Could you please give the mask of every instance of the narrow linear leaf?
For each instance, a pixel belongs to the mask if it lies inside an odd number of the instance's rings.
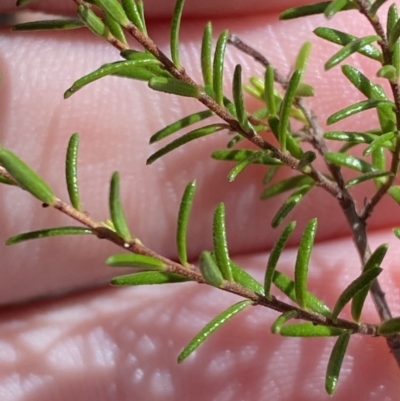
[[[213,112],[209,110],[205,110],[203,111],[194,113],[179,120],[171,124],[157,132],[150,138],[150,144],[154,143],[172,134],[173,134],[186,127],[194,124],[200,121],[202,121],[212,116]]]
[[[113,267],[143,268],[141,269],[162,271],[166,270],[166,264],[160,260],[150,256],[131,253],[127,253],[125,254],[118,254],[110,256],[106,261],[106,265]]]
[[[233,281],[240,284],[247,289],[259,294],[264,295],[264,289],[262,285],[254,278],[248,273],[238,265],[231,260],[231,269],[232,273]]]
[[[129,241],[132,239],[132,235],[130,234],[125,215],[122,206],[120,195],[120,177],[118,172],[114,172],[111,179],[110,189],[109,196],[109,202],[110,214],[112,222],[116,231],[125,241]]]
[[[217,123],[219,124],[213,124],[202,127],[192,131],[178,138],[156,152],[148,158],[146,163],[150,164],[161,157],[170,152],[187,143],[202,137],[215,133],[224,129],[229,129],[229,126],[226,124]]]
[[[273,280],[274,285],[294,302],[297,303],[297,300],[295,292],[295,285],[293,280],[283,273],[275,270]],[[323,315],[327,317],[331,317],[331,312],[327,305],[314,295],[307,291],[305,301],[307,309]]]
[[[391,46],[392,54],[391,64],[394,68],[395,72],[395,75],[391,77],[392,83],[397,83],[398,78],[400,74],[400,43],[399,39],[395,40]],[[396,3],[392,3],[388,9],[387,26],[387,31],[388,41],[390,41],[390,36],[398,23],[399,19],[399,15],[398,10]],[[396,33],[392,35],[397,35]]]
[[[79,134],[75,132],[70,138],[67,149],[66,162],[66,179],[68,192],[71,203],[74,208],[82,212],[82,210],[79,193],[78,181],[77,172],[77,163],[79,143]]]
[[[280,194],[286,191],[306,185],[309,185],[313,183],[313,179],[311,177],[304,175],[298,175],[280,181],[272,185],[262,192],[261,199],[267,199]]]
[[[349,43],[332,56],[325,64],[325,70],[328,70],[332,68],[337,65],[345,59],[351,55],[357,52],[366,45],[368,45],[381,39],[378,35],[371,35],[363,38],[355,39]]]
[[[387,0],[376,0],[371,6],[369,12],[370,15],[372,16],[376,15],[376,14],[379,9]]]
[[[398,74],[396,68],[392,65],[384,65],[386,66],[382,66],[376,73],[377,77],[388,79],[390,82],[395,83],[396,83],[398,76],[397,77]]]
[[[342,10],[350,1],[346,0],[334,0],[330,2],[330,3],[326,8],[324,12],[325,15],[328,19],[333,17],[336,13]]]
[[[333,394],[337,386],[338,381],[343,360],[347,349],[351,334],[349,331],[342,331],[333,348],[328,364],[326,373],[325,384],[325,388],[328,394],[331,395]]]
[[[347,154],[335,152],[329,152],[325,154],[325,160],[329,162],[338,166],[345,167],[364,173],[372,172],[376,170],[371,164],[363,160]]]
[[[170,32],[170,40],[171,58],[176,67],[179,68],[181,67],[179,53],[179,36],[181,20],[185,0],[176,0],[175,6],[172,18]]]
[[[292,8],[288,9],[281,13],[279,17],[281,20],[285,20],[297,18],[312,15],[325,13],[326,8],[333,2],[329,1],[324,2],[320,2]],[[349,2],[343,7],[342,7],[340,11],[350,10],[358,8],[354,3]]]
[[[374,171],[366,173],[354,178],[347,181],[345,187],[349,188],[364,182],[368,180],[374,179],[374,180],[379,178],[391,176],[393,174],[389,171],[382,171],[376,170],[378,171]]]
[[[24,162],[16,155],[11,151],[1,148],[0,151],[0,163],[17,183],[21,188],[25,190],[45,204],[52,206],[56,203],[57,200],[50,187],[47,183]]]
[[[392,147],[392,143],[390,141],[396,137],[397,137],[398,133],[397,131],[395,132],[389,132],[382,135],[378,137],[363,151],[363,155],[366,156],[370,155],[370,154],[378,148],[383,147],[388,147],[388,148]]]
[[[377,84],[375,84],[357,69],[355,67],[348,65],[343,65],[341,68],[343,73],[350,82],[365,96],[369,99],[389,100],[385,93],[385,92],[381,86]]]
[[[243,96],[242,83],[242,77],[241,79],[242,70],[241,65],[236,65],[234,72],[233,81],[233,86],[232,90],[237,116],[241,127],[247,132],[251,130],[251,127],[248,120],[247,115],[245,108]]]
[[[154,77],[148,83],[149,88],[157,91],[180,96],[186,97],[190,97],[198,99],[200,96],[200,92],[197,87],[185,82],[180,81],[174,78]]]
[[[304,82],[300,82],[297,88],[295,95],[299,97],[310,97],[314,96],[315,92],[315,88],[309,84],[303,83]]]
[[[104,23],[92,10],[92,9],[84,5],[79,5],[77,9],[77,13],[79,17],[84,24],[90,31],[99,36],[108,39],[112,36],[109,30]]]
[[[264,88],[265,99],[264,99],[267,106],[269,115],[272,116],[277,116],[277,107],[275,97],[274,82],[275,72],[274,68],[270,65],[268,65],[266,69],[265,75]]]
[[[249,150],[245,149],[235,150],[228,150],[222,149],[224,150],[220,150],[214,151],[211,155],[212,158],[218,160],[242,162],[260,151]],[[270,156],[268,152],[264,151],[262,157],[257,158],[254,162],[256,164],[264,164],[266,165],[279,166],[283,163],[279,160]]]
[[[226,147],[229,149],[233,147],[238,143],[244,139],[244,137],[239,134],[237,134],[227,143]]]
[[[359,322],[363,306],[366,298],[370,289],[370,284],[361,290],[353,297],[351,307],[351,313],[354,321]],[[364,267],[363,271],[371,270],[369,269],[380,267],[388,249],[388,244],[382,244],[377,248],[369,258]]]
[[[388,37],[388,46],[391,51],[398,40],[400,36],[400,20],[397,20],[396,24],[393,27]]]
[[[131,74],[135,75],[135,70],[139,67],[145,67],[151,65],[156,65],[160,63],[155,58],[144,53],[136,53],[136,59],[120,61],[109,64],[105,64],[98,69],[89,74],[88,74],[74,82],[72,86],[64,93],[64,98],[67,99],[79,90],[85,86],[99,79],[109,75],[124,74]],[[153,78],[156,79],[162,79],[160,78]]]
[[[301,239],[297,253],[294,276],[295,274],[295,290],[297,302],[302,309],[306,308],[307,287],[308,271],[311,253],[314,245],[314,241],[316,233],[317,227],[317,219],[315,218],[310,220],[306,226]]]
[[[141,272],[125,275],[115,277],[111,280],[110,284],[116,286],[126,286],[149,285],[154,285],[175,283],[188,281],[189,280],[185,277],[177,274],[165,272],[153,271],[148,271],[144,272]]]
[[[339,314],[348,302],[360,291],[364,288],[370,285],[377,276],[381,273],[382,269],[373,267],[373,268],[363,271],[360,276],[351,282],[345,289],[341,294],[336,302],[332,312],[332,319],[335,320]]]
[[[64,226],[66,227],[59,227],[34,231],[30,232],[22,233],[12,237],[8,238],[5,245],[12,245],[20,243],[26,241],[36,239],[58,236],[71,235],[78,235],[93,234],[93,231],[91,229],[84,227]]]
[[[295,319],[298,317],[298,313],[295,309],[291,311],[285,312],[278,317],[274,322],[271,327],[271,333],[274,334],[280,334],[282,327],[288,320]]]
[[[146,20],[145,22],[144,7],[143,0],[136,0],[136,2],[137,8],[139,13],[142,26],[142,32],[147,35]]]
[[[117,0],[93,0],[94,3],[102,10],[108,14],[121,25],[125,27],[129,26],[130,22],[126,15],[122,6]]]
[[[220,270],[216,262],[213,257],[211,252],[207,251],[203,251],[200,255],[199,262],[201,272],[205,281],[209,284],[216,287],[220,287],[223,283],[224,279]]]
[[[364,143],[372,143],[378,136],[372,134],[366,133],[357,132],[341,131],[328,131],[330,132],[325,132],[323,136],[325,139],[341,141],[347,142]]]
[[[386,171],[386,161],[385,148],[381,147],[374,150],[371,155],[371,163],[375,169],[379,170],[380,171]],[[374,180],[375,185],[378,189],[385,181],[386,183],[386,178],[377,178],[375,179]]]
[[[178,216],[177,231],[176,238],[178,257],[182,265],[187,266],[189,265],[187,261],[187,229],[191,210],[196,188],[196,181],[191,181],[186,187],[180,203],[180,206]]]
[[[56,20],[51,20],[35,21],[17,24],[11,29],[14,31],[37,31],[58,30],[68,30],[80,28],[84,27],[86,25],[82,21],[75,19],[54,19]]]
[[[279,166],[273,165],[271,165],[267,170],[266,174],[264,176],[262,181],[264,185],[270,185],[268,184],[272,181],[279,169]]]
[[[295,71],[297,70],[301,71],[301,74],[304,75],[305,70],[307,66],[312,45],[311,42],[307,41],[301,47],[296,58],[294,69]]]
[[[344,331],[338,328],[320,325],[316,325],[311,322],[307,322],[305,323],[291,324],[282,326],[279,334],[282,336],[293,337],[325,337],[338,336]]]
[[[104,20],[106,24],[112,35],[116,38],[121,42],[127,45],[128,44],[123,30],[120,24],[115,20],[107,13],[105,13],[105,18]]]
[[[264,284],[265,296],[267,299],[271,299],[270,291],[274,276],[277,263],[284,248],[291,234],[296,226],[296,222],[294,221],[288,224],[284,229],[282,233],[274,244],[274,245],[269,256],[264,279]]]
[[[205,26],[202,39],[201,52],[201,66],[204,85],[209,87],[213,87],[213,76],[212,57],[211,53],[212,45],[212,25],[210,21]]]
[[[296,91],[301,79],[302,71],[298,70],[292,74],[287,87],[284,98],[283,98],[279,114],[280,118],[279,131],[278,137],[282,152],[286,152],[286,140],[287,132],[289,125],[289,120],[291,108],[296,95]]]
[[[217,42],[213,62],[213,87],[215,99],[218,104],[222,106],[223,104],[223,81],[224,61],[226,46],[228,40],[229,34],[227,30],[224,30],[220,35]]]
[[[228,248],[225,221],[225,207],[223,203],[219,203],[215,210],[214,214],[213,223],[213,237],[214,251],[217,264],[224,278],[229,281],[233,280]]]
[[[396,185],[392,185],[388,190],[388,193],[396,203],[400,205],[400,186]]]
[[[274,228],[278,227],[294,207],[300,203],[303,198],[309,191],[314,185],[305,185],[300,187],[289,196],[282,205],[272,220],[271,225]]]
[[[263,157],[263,151],[258,151],[260,152],[255,152],[250,155],[245,159],[238,163],[228,174],[227,178],[229,182],[233,182],[236,178],[245,168],[251,164],[255,164],[256,163],[258,159]]]
[[[133,0],[121,0],[121,3],[124,10],[129,20],[141,31],[145,33],[145,29],[143,23],[142,16],[136,3],[138,3]]]
[[[317,36],[333,43],[343,46],[345,46],[357,39],[357,37],[341,31],[330,28],[324,27],[319,27],[314,30],[314,32]],[[377,61],[382,62],[383,58],[381,51],[373,45],[367,44],[356,51],[365,56]]]
[[[385,321],[379,325],[377,332],[378,335],[385,336],[389,336],[400,333],[400,317],[396,317]]]
[[[219,328],[225,323],[244,309],[253,302],[246,300],[245,301],[241,301],[231,306],[221,313],[207,324],[190,342],[181,352],[178,357],[178,363],[182,362],[191,354],[208,338]]]

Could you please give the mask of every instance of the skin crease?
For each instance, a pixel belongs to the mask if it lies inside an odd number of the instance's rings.
[[[324,373],[333,343],[331,339],[287,339],[269,334],[269,327],[278,314],[263,308],[249,308],[216,333],[191,357],[180,366],[175,362],[178,353],[205,323],[226,307],[237,301],[236,297],[203,286],[184,284],[177,286],[125,289],[104,288],[19,306],[4,306],[1,312],[0,339],[0,395],[2,400],[187,400],[328,400],[324,387]],[[250,168],[231,185],[225,178],[231,166],[208,160],[209,152],[226,144],[226,134],[220,134],[187,146],[146,168],[145,160],[157,146],[148,147],[148,137],[167,123],[200,108],[194,101],[169,97],[148,91],[143,83],[108,78],[93,84],[64,102],[61,94],[76,79],[104,63],[118,59],[118,54],[100,40],[79,31],[67,33],[12,34],[3,29],[0,38],[1,104],[2,144],[13,150],[44,176],[59,196],[66,200],[65,184],[61,180],[65,147],[71,132],[81,132],[80,167],[79,174],[85,208],[97,219],[107,216],[108,179],[114,169],[121,172],[124,202],[132,230],[151,248],[168,256],[174,257],[174,234],[178,200],[187,182],[196,177],[198,186],[189,236],[190,253],[193,258],[203,249],[210,249],[211,220],[214,206],[221,201],[225,201],[228,217],[228,239],[236,261],[260,279],[276,232],[269,228],[269,222],[284,198],[263,202],[254,201],[262,190],[260,179],[265,171],[261,168]],[[89,238],[61,238],[28,243],[2,250],[0,300],[5,305],[18,301],[92,286],[103,282],[115,272],[102,266],[105,257],[116,250],[111,245]],[[336,109],[361,98],[342,79],[338,68],[324,75],[321,65],[336,48],[313,38],[311,32],[314,27],[327,24],[361,35],[371,32],[353,13],[345,13],[331,23],[315,18],[279,23],[276,14],[265,9],[257,16],[218,19],[213,26],[216,34],[226,27],[264,52],[283,73],[288,72],[300,44],[307,40],[315,41],[307,79],[316,86],[318,98],[310,103],[322,122]],[[334,200],[321,189],[316,189],[290,216],[299,222],[291,244],[298,242],[305,223],[316,215],[320,218],[318,238],[310,267],[310,288],[330,306],[358,271],[359,262],[344,219]],[[353,336],[345,359],[338,389],[332,400],[397,400],[399,391],[398,369],[383,340]],[[43,210],[38,203],[18,190],[1,187],[1,241],[18,232],[71,223],[68,219],[51,210]],[[399,283],[397,242],[389,228],[395,224],[394,202],[384,201],[377,211],[378,216],[370,224],[372,249],[384,242],[392,244],[380,280],[394,315],[399,315]],[[182,24],[182,61],[189,73],[198,79],[198,50],[204,19],[199,18]],[[227,49],[227,78],[239,61],[249,73],[262,70],[235,50]],[[377,124],[372,114],[365,114],[334,127],[361,130]],[[149,23],[150,33],[163,49],[167,49],[167,23]],[[291,274],[296,255],[294,247],[283,254],[279,268]],[[371,76],[377,68],[375,63],[355,58],[351,62]],[[374,323],[378,319],[369,300],[362,320]],[[354,194],[361,201],[373,188],[362,186]],[[0,11],[15,10],[7,0],[0,7]],[[192,14],[203,6],[187,1]],[[150,15],[158,17],[161,11],[148,4]],[[208,2],[220,10],[222,3]],[[275,10],[276,2],[266,2]]]

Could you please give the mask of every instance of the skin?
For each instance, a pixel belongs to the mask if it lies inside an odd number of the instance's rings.
[[[0,392],[2,400],[187,400],[328,400],[324,387],[324,373],[334,339],[289,339],[270,334],[269,329],[277,314],[264,308],[249,308],[212,336],[198,351],[180,366],[175,361],[181,349],[211,318],[238,299],[211,288],[188,283],[175,286],[116,289],[104,285],[117,272],[104,266],[104,259],[117,249],[111,245],[91,238],[55,238],[2,249],[0,295],[2,306],[0,332]],[[202,250],[211,248],[211,223],[214,206],[222,200],[227,206],[229,245],[237,263],[261,280],[264,267],[276,234],[268,225],[284,197],[260,203],[262,168],[250,167],[231,185],[225,179],[232,165],[209,160],[210,151],[224,147],[228,138],[223,133],[189,145],[147,167],[144,161],[159,145],[148,146],[148,139],[156,130],[200,108],[195,101],[149,92],[143,83],[111,78],[96,82],[64,102],[61,95],[74,81],[104,63],[119,59],[117,52],[101,40],[85,32],[18,34],[2,29],[0,39],[1,103],[2,145],[14,151],[46,178],[58,196],[67,201],[63,173],[64,154],[69,135],[81,132],[79,177],[85,210],[100,220],[107,217],[107,195],[109,178],[115,169],[121,172],[124,203],[132,231],[149,247],[168,257],[175,257],[174,233],[179,199],[187,182],[196,178],[198,186],[189,235],[189,253],[193,259]],[[182,26],[181,62],[195,79],[199,79],[198,52],[202,29],[212,9],[216,36],[225,27],[262,51],[284,73],[288,72],[301,42],[312,40],[313,50],[306,80],[314,85],[318,94],[309,103],[322,122],[334,111],[361,98],[341,76],[339,68],[324,74],[322,64],[337,48],[312,37],[312,28],[324,24],[360,35],[371,33],[368,26],[353,13],[344,13],[329,23],[318,17],[282,23],[277,21],[278,10],[301,2],[232,2],[232,10],[225,10],[224,1],[202,2],[188,1],[188,19]],[[317,240],[310,267],[309,287],[330,306],[361,267],[344,218],[335,201],[325,191],[316,188],[290,216],[299,222],[288,249],[283,255],[278,268],[292,275],[297,245],[306,221],[316,216],[320,219]],[[396,400],[399,392],[398,368],[383,340],[354,336],[351,340],[334,400]],[[16,233],[47,227],[72,224],[70,220],[52,210],[42,209],[39,203],[18,190],[1,186],[1,241]],[[390,229],[399,224],[392,200],[384,200],[369,225],[371,249],[384,242],[391,244],[380,279],[394,316],[399,315],[398,243]],[[163,21],[172,8],[148,0],[149,33],[163,50],[168,48],[168,22]],[[233,49],[228,49],[226,77],[230,76],[236,63],[241,63],[248,76],[262,69]],[[332,129],[363,130],[377,125],[374,115],[365,113],[336,126]],[[41,11],[71,13],[72,1],[57,9],[60,2],[47,1],[36,4]],[[377,67],[372,61],[353,57],[353,64],[372,77]],[[363,314],[363,321],[378,322],[370,299]],[[365,184],[353,192],[360,203],[374,188]],[[16,11],[12,1],[2,1],[0,12]],[[258,107],[250,99],[249,107]]]

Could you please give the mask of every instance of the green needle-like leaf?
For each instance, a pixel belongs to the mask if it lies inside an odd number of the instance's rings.
[[[77,170],[77,163],[79,143],[79,134],[75,133],[71,137],[68,144],[66,159],[66,179],[68,192],[71,203],[74,208],[80,211],[82,211],[80,200],[78,183]]]
[[[328,131],[330,132],[325,132],[323,136],[325,139],[341,141],[347,142],[362,143],[372,143],[378,136],[372,134],[366,133],[357,132],[339,131]]]
[[[116,0],[93,0],[94,3],[102,10],[108,14],[121,25],[125,27],[129,26],[130,22],[125,13],[123,8],[120,3]]]
[[[118,172],[114,172],[111,179],[109,198],[109,202],[110,214],[112,222],[117,233],[126,241],[130,241],[132,238],[127,224],[125,215],[122,206],[120,195],[120,178]]]
[[[325,13],[327,7],[331,5],[332,1],[326,1],[324,2],[319,2],[302,6],[292,8],[288,9],[281,13],[279,18],[282,20],[292,19],[312,15]],[[357,9],[357,6],[351,2],[347,2],[344,7],[342,7],[339,11],[351,10],[352,9]]]
[[[126,15],[127,15],[128,19],[141,31],[145,33],[145,28],[143,24],[142,15],[138,7],[138,6],[134,0],[121,0],[121,3]]]
[[[396,69],[393,65],[386,65],[384,66],[383,66],[378,70],[376,74],[378,77],[388,79],[390,82],[395,83],[397,82],[398,74],[397,70]]]
[[[1,148],[0,151],[0,163],[17,183],[21,188],[25,190],[45,204],[52,206],[56,203],[57,200],[49,185],[23,161],[11,151]]]
[[[311,49],[312,45],[311,42],[307,41],[301,47],[296,58],[294,69],[295,71],[297,70],[301,71],[303,75],[307,66]]]
[[[120,61],[113,63],[104,65],[98,69],[74,82],[72,86],[64,93],[64,98],[66,99],[85,86],[101,78],[109,75],[118,74],[129,74],[131,71],[134,77],[135,75],[135,71],[140,67],[145,67],[151,65],[157,65],[160,63],[152,56],[144,53],[138,52],[136,55],[135,59]],[[139,73],[144,70],[139,69]],[[140,79],[140,76],[138,75],[137,79]],[[153,73],[149,76],[153,77]],[[154,78],[157,79],[162,79],[160,78]]]
[[[263,157],[263,151],[258,151],[260,152],[254,152],[247,158],[243,160],[234,167],[229,173],[227,177],[227,178],[229,182],[233,182],[236,178],[244,169],[245,168],[251,164],[252,164],[256,163],[258,159]]]
[[[223,81],[224,61],[226,46],[228,40],[229,34],[227,30],[224,30],[220,35],[217,42],[214,56],[213,65],[213,87],[215,99],[218,104],[222,106],[224,97],[223,92]]]
[[[295,309],[291,311],[285,312],[278,317],[274,322],[271,327],[271,333],[274,334],[280,334],[282,327],[288,320],[295,319],[298,317],[298,313]]]
[[[280,194],[286,191],[301,187],[305,185],[309,185],[313,183],[313,179],[311,177],[304,175],[297,175],[280,181],[272,185],[262,192],[261,199],[267,199]]]
[[[351,312],[353,319],[357,322],[359,322],[363,306],[366,298],[370,289],[370,285],[369,285],[363,289],[356,294],[352,299]],[[367,271],[373,268],[380,267],[388,249],[388,244],[382,244],[377,248],[369,258],[364,267],[362,271]]]
[[[176,0],[175,7],[172,18],[171,26],[170,31],[170,40],[171,58],[176,67],[180,68],[181,64],[180,65],[179,48],[179,34],[182,14],[185,0]]]
[[[11,29],[14,31],[37,31],[58,30],[68,30],[80,28],[84,27],[86,25],[82,21],[75,19],[59,19],[61,20],[54,19],[56,20],[51,20],[35,21],[17,24]]]
[[[181,352],[178,357],[178,363],[181,363],[183,361],[191,354],[208,338],[219,328],[225,323],[253,302],[246,300],[245,301],[241,301],[231,306],[208,323],[190,342]]]
[[[276,117],[277,115],[277,109],[275,97],[274,82],[275,71],[273,67],[269,64],[266,69],[265,75],[264,88],[265,102],[267,106],[269,115],[272,116]]]
[[[396,24],[393,27],[388,37],[388,45],[390,50],[392,50],[392,49],[398,40],[400,36],[400,20],[397,20]]]
[[[297,88],[300,82],[302,74],[302,70],[296,70],[292,75],[287,86],[285,95],[282,101],[279,116],[280,116],[279,133],[279,142],[283,153],[286,151],[286,140],[287,132],[289,124],[289,119],[292,105],[295,98]]]
[[[386,171],[386,163],[385,148],[381,147],[376,149],[372,152],[372,163],[373,167],[379,171]],[[376,178],[374,181],[377,188],[379,188],[380,187],[382,183],[386,182],[386,178]]]
[[[343,73],[354,86],[369,99],[389,100],[385,93],[384,89],[379,85],[375,84],[357,69],[355,67],[348,65],[343,65],[341,68]]]
[[[212,116],[213,112],[209,110],[205,110],[203,111],[194,113],[179,120],[167,126],[154,134],[150,139],[150,144],[158,141],[172,134],[173,134],[186,127],[194,124],[200,121],[202,121]]]
[[[305,323],[291,324],[282,326],[279,333],[281,336],[294,337],[325,337],[338,336],[344,331],[338,328],[320,325],[316,325],[310,321]]]
[[[374,179],[374,180],[379,178],[391,176],[393,174],[389,171],[381,171],[377,170],[379,171],[374,171],[363,174],[350,180],[346,182],[346,188],[349,188],[364,182],[368,180]]]
[[[398,78],[400,74],[400,42],[397,38],[390,46],[392,53],[391,66],[394,68],[394,74],[389,78],[393,83],[397,83]],[[388,9],[387,26],[387,33],[389,43],[392,35],[393,35],[392,41],[394,39],[394,35],[397,35],[397,33],[392,33],[396,26],[398,30],[399,15],[396,3],[392,3]],[[386,65],[388,67],[391,65]]]
[[[327,120],[327,124],[330,125],[351,116],[366,110],[370,109],[375,108],[380,104],[384,103],[387,104],[391,104],[391,102],[375,99],[370,99],[372,100],[361,101],[346,107],[331,115]]]
[[[212,49],[212,25],[210,21],[205,26],[202,39],[201,54],[201,66],[204,84],[204,86],[212,88],[213,82],[213,78],[212,55],[211,53]]]
[[[137,9],[138,9],[142,26],[142,32],[147,35],[147,31],[145,18],[144,13],[144,7],[143,0],[136,0]]]
[[[162,92],[176,95],[186,97],[190,97],[198,99],[200,97],[200,93],[199,89],[191,84],[184,82],[178,80],[174,78],[155,77],[149,80],[148,85],[151,89]]]
[[[288,224],[285,228],[280,236],[275,243],[271,251],[268,261],[264,279],[264,285],[265,295],[267,299],[271,299],[270,290],[273,280],[277,263],[289,237],[293,231],[296,226],[296,222],[294,221]]]
[[[366,156],[370,155],[372,152],[381,147],[385,147],[390,148],[392,147],[392,139],[396,138],[398,134],[398,132],[388,132],[378,137],[364,150],[363,155]]]
[[[343,46],[345,46],[357,39],[357,37],[341,31],[336,30],[331,28],[323,27],[319,27],[314,30],[314,32],[317,36],[322,38],[333,43]],[[382,54],[378,48],[371,44],[367,44],[357,49],[357,52],[365,56],[380,62],[382,62],[383,58]]]
[[[332,319],[335,320],[339,314],[348,302],[360,291],[366,287],[370,286],[375,278],[381,273],[382,269],[374,267],[367,270],[364,270],[359,277],[352,281],[345,289],[339,297],[333,309],[332,315]]]
[[[154,285],[176,283],[188,281],[186,277],[181,276],[177,274],[165,272],[153,271],[148,271],[144,272],[141,272],[125,275],[114,277],[109,284],[117,286],[126,286],[149,285]]]
[[[215,151],[211,154],[212,159],[220,160],[242,162],[246,160],[253,155],[257,154],[258,155],[260,151],[250,150],[244,149],[232,150],[228,150],[224,149]],[[259,164],[264,164],[266,165],[279,166],[283,163],[279,160],[270,156],[265,150],[261,156],[256,158],[256,160],[252,163]]]
[[[240,65],[236,65],[234,72],[233,83],[233,89],[232,89],[234,101],[236,112],[241,128],[248,132],[251,130],[251,127],[248,120],[246,111],[244,103],[242,87],[242,79],[241,77],[242,69]]]
[[[400,317],[396,317],[385,321],[378,326],[377,334],[383,336],[389,336],[400,333]]]
[[[67,226],[65,227],[59,227],[34,231],[30,232],[22,233],[12,237],[8,238],[5,245],[12,245],[29,240],[36,239],[58,236],[71,235],[76,235],[93,234],[93,232],[90,228],[82,227]]]
[[[99,36],[108,39],[112,37],[111,33],[102,20],[94,13],[92,9],[84,5],[79,5],[77,9],[77,13],[82,22],[83,22],[90,31]]]
[[[333,394],[337,386],[338,381],[343,360],[347,349],[351,334],[349,331],[343,331],[340,335],[336,342],[334,346],[329,360],[327,369],[326,374],[325,384],[325,388],[328,394],[331,395]]]
[[[231,260],[231,269],[232,273],[233,281],[240,284],[247,289],[259,294],[264,295],[264,289],[262,285],[248,273],[238,265],[236,264]]]
[[[371,172],[376,170],[372,165],[367,162],[363,160],[347,154],[334,152],[329,152],[325,154],[325,160],[333,164],[343,167],[347,167],[354,170],[364,173]]]
[[[275,286],[292,300],[292,301],[297,303],[297,300],[295,290],[295,286],[294,281],[287,276],[283,273],[275,270],[273,278],[273,282]],[[309,292],[306,293],[305,304],[307,309],[323,315],[330,318],[331,314],[330,309],[318,298],[314,295]]]
[[[396,203],[400,205],[400,186],[396,185],[393,185],[388,189],[388,193],[393,199]]]
[[[214,133],[220,131],[224,129],[229,129],[229,126],[226,124],[217,123],[219,124],[213,124],[202,127],[192,131],[178,138],[167,145],[153,154],[153,155],[148,158],[146,163],[149,164],[153,163],[154,161],[168,153],[189,142],[194,140]]]
[[[334,0],[330,2],[330,3],[326,8],[324,12],[325,16],[328,18],[332,18],[335,14],[343,9],[350,1],[348,0]]]
[[[205,281],[209,284],[216,287],[220,287],[224,280],[221,272],[216,262],[213,257],[212,253],[208,251],[203,251],[200,255],[199,261],[200,269]]]
[[[363,38],[355,39],[349,43],[332,56],[325,64],[325,70],[328,70],[332,68],[337,65],[345,59],[351,55],[357,52],[366,45],[368,45],[381,39],[378,35],[371,35]]]
[[[219,203],[214,212],[213,225],[213,235],[214,251],[217,264],[224,278],[229,281],[232,281],[233,279],[227,241],[227,237],[225,223],[225,207],[223,203]]]
[[[119,254],[110,256],[106,261],[106,265],[113,267],[118,267],[139,268],[149,270],[153,270],[162,271],[166,270],[166,265],[160,260],[150,256],[131,253],[127,253],[123,254]]]
[[[179,260],[183,266],[187,266],[189,265],[187,261],[187,229],[191,210],[195,192],[196,188],[196,181],[191,181],[186,187],[181,201],[178,215],[178,219],[176,239],[178,256]]]
[[[297,253],[297,256],[295,266],[295,290],[297,302],[302,309],[306,309],[307,285],[308,273],[308,269],[311,253],[314,243],[317,227],[317,220],[318,219],[314,218],[307,224],[302,236]]]
[[[369,13],[371,16],[375,16],[378,10],[387,0],[376,0],[371,6],[369,12]]]
[[[120,24],[115,20],[107,13],[105,14],[105,18],[104,20],[112,35],[114,35],[118,40],[127,45],[128,44],[123,30]]]
[[[296,205],[300,203],[303,198],[309,191],[314,185],[303,185],[291,194],[282,205],[272,220],[271,225],[274,228],[278,227],[284,219]]]

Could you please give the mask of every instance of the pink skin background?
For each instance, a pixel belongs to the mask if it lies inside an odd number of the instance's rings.
[[[238,298],[194,283],[175,286],[116,289],[107,287],[106,281],[118,272],[104,266],[106,256],[121,251],[100,240],[79,237],[47,239],[1,249],[0,314],[0,397],[1,401],[128,400],[192,400],[237,401],[241,400],[318,401],[331,399],[324,391],[325,369],[334,340],[330,339],[290,339],[270,334],[270,324],[278,315],[264,308],[250,308],[229,322],[181,365],[176,364],[177,354],[205,323]],[[120,59],[117,52],[104,42],[81,30],[64,33],[13,34],[3,27],[0,38],[0,70],[3,78],[0,93],[1,143],[18,154],[45,177],[60,198],[67,199],[63,174],[64,154],[70,134],[81,132],[79,175],[84,206],[99,221],[107,217],[107,194],[110,176],[115,169],[121,172],[123,199],[132,231],[149,247],[171,258],[176,255],[174,241],[178,201],[188,180],[197,179],[198,187],[189,233],[189,252],[192,258],[211,246],[211,222],[214,205],[224,200],[227,209],[229,242],[236,261],[260,280],[277,231],[270,229],[270,221],[284,197],[265,202],[258,201],[264,168],[250,167],[232,184],[227,184],[226,175],[232,166],[208,159],[211,151],[225,146],[228,137],[224,133],[193,143],[146,167],[145,160],[159,145],[148,146],[149,137],[162,126],[201,108],[195,101],[167,96],[147,90],[144,83],[107,77],[63,101],[63,92],[78,78],[104,63]],[[199,51],[202,29],[206,21],[213,18],[215,35],[227,28],[263,52],[285,74],[289,72],[299,46],[308,39],[314,44],[306,80],[316,87],[316,98],[309,102],[322,124],[333,111],[363,98],[345,82],[339,67],[324,74],[323,63],[337,49],[312,35],[313,28],[324,24],[362,36],[372,32],[355,12],[347,12],[330,22],[318,17],[279,23],[278,11],[301,2],[289,1],[232,1],[227,8],[225,0],[201,1],[188,0],[181,36],[181,58],[189,73],[199,80]],[[278,267],[289,274],[293,271],[296,245],[306,222],[315,215],[320,218],[317,244],[313,252],[310,270],[310,288],[330,305],[361,268],[344,219],[334,199],[321,189],[315,189],[291,215],[299,224]],[[399,370],[383,340],[353,336],[343,366],[339,386],[332,400],[397,400],[400,389]],[[52,210],[46,209],[19,190],[0,186],[1,242],[18,232],[72,223],[69,219]],[[400,223],[395,202],[384,200],[369,225],[371,248],[388,241],[390,248],[380,280],[394,315],[399,315],[399,248],[390,228]],[[168,49],[168,20],[174,2],[145,1],[149,19],[149,32],[164,50]],[[247,77],[262,70],[256,64],[230,47],[226,54],[227,78],[237,63],[241,63]],[[336,125],[333,129],[362,130],[377,125],[372,112]],[[72,1],[38,1],[35,9],[52,12],[73,13]],[[362,58],[351,58],[352,65],[373,76],[378,64]],[[370,323],[378,320],[370,299],[362,318]],[[374,188],[364,184],[354,192],[360,203]],[[0,12],[15,11],[14,1],[2,0]],[[260,105],[249,99],[250,108]]]

